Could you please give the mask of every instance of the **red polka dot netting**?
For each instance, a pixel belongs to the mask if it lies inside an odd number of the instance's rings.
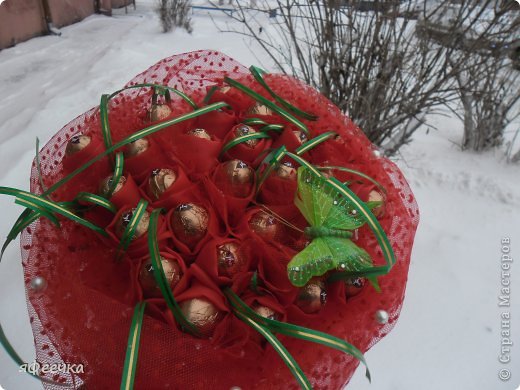
[[[114,389],[120,386],[134,305],[144,298],[148,303],[143,322],[135,380],[135,389],[229,389],[235,385],[243,389],[291,389],[299,386],[273,348],[235,315],[220,288],[228,285],[250,306],[266,306],[276,313],[277,319],[334,335],[366,351],[391,330],[397,320],[404,296],[411,250],[419,216],[414,196],[397,166],[380,155],[358,127],[317,91],[288,75],[264,74],[265,81],[277,94],[295,106],[318,116],[318,121],[303,120],[310,130],[309,139],[329,131],[338,133],[301,156],[315,166],[341,166],[365,173],[386,188],[378,217],[398,260],[388,275],[379,278],[381,294],[367,284],[354,296],[344,282],[327,283],[327,302],[314,313],[297,304],[299,291],[287,278],[287,262],[306,245],[301,233],[290,226],[306,227],[304,220],[294,204],[295,184],[289,164],[286,171],[269,176],[256,196],[253,187],[230,184],[227,162],[237,159],[256,169],[269,152],[284,144],[290,152],[301,145],[302,137],[293,124],[271,112],[250,111],[256,102],[238,90],[221,88],[203,102],[211,86],[222,86],[224,75],[236,80],[272,101],[265,89],[253,78],[249,70],[221,52],[199,51],[168,57],[134,78],[128,85],[155,83],[179,89],[200,105],[223,100],[231,106],[163,129],[149,136],[146,151],[125,159],[125,184],[110,200],[118,209],[116,214],[96,207],[87,208],[82,215],[107,231],[106,237],[63,218],[59,229],[43,217],[22,232],[21,243],[29,310],[39,363],[84,364],[84,373],[46,375],[47,379],[68,384],[71,388]],[[162,257],[178,264],[182,277],[172,290],[179,303],[203,297],[221,313],[210,338],[196,338],[180,330],[161,296],[148,296],[139,275],[149,253],[145,236],[132,241],[123,257],[116,261],[118,220],[142,198],[148,200],[148,211],[161,206],[167,211],[159,217],[158,241]],[[69,123],[54,136],[40,152],[42,184],[49,187],[104,150],[99,108],[95,107]],[[359,361],[350,356],[318,344],[278,335],[279,339],[297,361],[315,389],[339,389],[349,381]],[[109,126],[114,143],[149,125],[153,89],[137,88],[123,91],[109,102]],[[51,194],[52,201],[70,201],[80,192],[99,193],[100,181],[112,173],[109,158],[102,159]],[[206,211],[207,231],[195,241],[184,239],[173,217],[180,204],[194,204]],[[221,155],[221,149],[236,136],[237,125],[252,115],[270,124],[283,124],[283,132],[270,132],[271,138],[262,138],[235,146]],[[243,262],[238,272],[223,275],[219,267],[219,250],[225,243],[238,246]],[[333,170],[328,173],[345,182],[365,202],[376,187],[350,172]],[[259,234],[250,223],[263,204],[289,223],[275,222],[277,229]],[[149,185],[154,169],[171,168],[177,181],[157,199],[150,191]],[[365,226],[355,234],[355,243],[370,254],[375,264],[385,263],[374,234]],[[194,110],[182,97],[171,94],[169,119]],[[91,137],[89,146],[77,154],[65,153],[71,137],[79,133]],[[44,191],[34,162],[31,174],[31,191],[39,195]],[[35,276],[46,278],[46,290],[37,292],[28,287]],[[380,308],[389,312],[389,322],[382,326],[373,316]],[[207,137],[192,136],[192,129],[205,129]],[[253,290],[249,282],[254,273],[258,283]],[[60,387],[44,384],[48,389]]]

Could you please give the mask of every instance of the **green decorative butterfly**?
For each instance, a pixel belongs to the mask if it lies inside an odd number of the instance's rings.
[[[287,266],[289,278],[292,284],[299,287],[304,286],[313,276],[320,276],[331,270],[335,270],[351,272],[359,272],[372,267],[372,260],[369,254],[350,240],[353,230],[360,228],[366,222],[350,201],[340,194],[324,177],[303,166],[298,169],[298,190],[295,197],[296,205],[310,225],[305,230],[305,234],[312,240],[308,246],[294,257]],[[367,208],[372,209],[378,206],[381,202],[366,202]]]

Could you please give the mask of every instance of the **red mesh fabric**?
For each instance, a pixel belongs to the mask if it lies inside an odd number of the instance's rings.
[[[185,185],[174,194],[170,191],[149,206],[173,208],[181,202],[191,201],[211,209],[209,231],[201,244],[194,248],[183,248],[173,237],[168,214],[161,221],[161,250],[182,258],[185,273],[173,292],[179,301],[204,296],[223,312],[211,339],[197,339],[180,331],[162,299],[150,298],[143,325],[136,378],[136,389],[227,389],[236,385],[244,389],[297,388],[297,383],[274,350],[233,314],[218,286],[229,285],[249,304],[261,303],[276,311],[283,320],[344,338],[364,352],[390,331],[398,318],[405,291],[411,249],[419,215],[412,192],[398,168],[391,161],[374,155],[374,148],[361,131],[331,103],[312,88],[287,75],[265,75],[266,82],[281,96],[300,108],[319,116],[318,122],[306,122],[313,136],[333,130],[341,136],[318,146],[302,157],[317,165],[339,165],[365,172],[387,189],[384,213],[379,219],[391,242],[398,261],[389,275],[380,278],[381,294],[368,285],[356,296],[346,300],[343,283],[328,285],[328,303],[316,314],[305,314],[294,303],[298,290],[288,282],[285,265],[305,242],[304,238],[284,225],[267,240],[250,230],[248,222],[258,208],[252,195],[239,198],[223,195],[226,184],[220,177],[219,165],[234,155],[229,153],[219,161],[218,151],[232,126],[240,122],[253,102],[238,91],[214,94],[211,101],[228,101],[235,110],[211,114],[215,119],[215,129],[211,129],[210,116],[171,127],[149,137],[160,160],[144,158],[142,163],[128,161],[128,167],[136,183],[131,190],[150,200],[145,184],[151,169],[169,167],[182,171]],[[47,290],[37,293],[27,288],[28,304],[39,363],[80,363],[84,365],[84,374],[55,375],[50,379],[69,384],[72,388],[111,389],[119,388],[133,308],[142,296],[138,281],[138,272],[144,255],[141,241],[133,243],[130,252],[118,262],[114,260],[118,243],[112,238],[102,239],[92,231],[66,220],[62,221],[61,230],[42,218],[22,233],[21,242],[26,286],[34,276],[43,276],[48,282]],[[178,88],[201,104],[209,86],[222,85],[224,75],[237,79],[269,99],[268,94],[253,79],[246,68],[218,51],[199,51],[166,58],[139,75],[128,84],[155,83]],[[339,389],[348,382],[358,364],[357,359],[316,344],[280,336],[281,340],[307,375],[315,389]],[[83,162],[64,157],[67,141],[76,133],[91,135],[93,149],[76,159],[89,158],[100,150],[101,132],[98,108],[94,108],[72,121],[57,133],[41,151],[43,183],[49,187]],[[132,89],[122,93],[110,102],[109,119],[114,143],[146,126],[152,91],[148,89]],[[292,202],[295,187],[272,177],[256,202],[263,203],[299,227],[306,225]],[[51,198],[58,201],[71,200],[80,191],[97,192],[100,180],[110,174],[108,160],[104,159],[56,191]],[[214,266],[215,246],[231,240],[241,243],[248,269],[231,278],[220,276]],[[371,254],[376,264],[383,264],[382,253],[368,227],[359,230],[356,243]],[[113,218],[103,210],[93,209],[85,216],[111,231]],[[172,95],[172,117],[192,110],[183,100]],[[213,140],[194,139],[185,132],[200,126],[206,127]],[[43,193],[34,163],[31,174],[31,191]],[[387,310],[390,318],[388,324],[380,325],[373,318],[378,309]],[[258,270],[259,290],[254,293],[249,289],[249,281],[254,270]],[[136,205],[135,195],[117,202],[122,211]],[[334,175],[344,181],[360,179],[334,170]],[[289,125],[280,118],[266,117],[267,122]],[[359,193],[367,193],[368,183],[360,183]],[[49,390],[57,386],[45,385]]]

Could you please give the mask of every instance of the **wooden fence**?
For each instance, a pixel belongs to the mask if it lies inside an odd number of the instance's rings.
[[[117,8],[131,4],[135,4],[135,0],[4,0],[0,6],[0,50],[9,47],[13,46],[20,42],[27,40],[33,37],[49,33],[50,25],[58,28],[75,23],[96,12],[101,12],[110,14],[112,8]]]

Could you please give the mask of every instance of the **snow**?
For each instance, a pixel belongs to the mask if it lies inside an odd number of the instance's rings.
[[[372,385],[367,382],[361,369],[357,371],[349,388],[378,390],[483,389],[516,389],[520,384],[520,296],[516,286],[520,286],[520,223],[520,167],[506,164],[499,152],[480,155],[460,151],[456,145],[462,137],[462,123],[453,117],[437,115],[428,119],[439,129],[428,133],[421,127],[410,146],[403,148],[397,162],[410,182],[420,207],[421,219],[414,248],[406,297],[400,320],[393,331],[365,355],[374,378]],[[28,177],[34,153],[35,138],[39,137],[43,144],[68,121],[99,103],[100,94],[118,89],[135,75],[161,59],[174,53],[206,48],[221,50],[246,65],[255,63],[269,69],[270,64],[266,57],[255,58],[249,49],[255,46],[240,36],[220,33],[206,11],[196,10],[193,15],[194,33],[190,35],[183,31],[162,34],[153,9],[153,0],[137,1],[137,11],[117,11],[112,18],[96,15],[61,30],[62,35],[37,38],[0,52],[0,165],[5,168],[0,172],[0,185],[28,189]],[[0,266],[0,306],[2,327],[26,362],[34,359],[32,335],[26,310],[24,287],[18,246],[14,244],[8,249]],[[501,240],[509,236],[514,260],[511,271],[513,362],[508,365],[499,363],[501,313],[505,308],[499,308]],[[22,373],[4,352],[0,350],[0,386],[8,390],[42,388],[37,381]],[[3,198],[0,237],[4,238],[21,209],[9,199]],[[497,378],[500,368],[512,369],[512,380],[503,383]],[[226,16],[214,11],[212,17],[224,23]]]

